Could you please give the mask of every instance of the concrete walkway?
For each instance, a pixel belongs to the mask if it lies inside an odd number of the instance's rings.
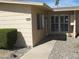
[[[30,51],[20,58],[21,59],[48,59],[48,55],[49,56],[54,45],[56,41],[55,40],[51,40],[51,41],[45,43],[35,47],[36,48],[31,49]]]

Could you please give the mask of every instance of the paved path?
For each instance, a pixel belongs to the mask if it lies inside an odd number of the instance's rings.
[[[79,38],[75,38],[69,37],[71,38],[68,37],[66,41],[56,41],[56,42],[53,48],[49,57],[49,59],[79,59]]]
[[[0,49],[0,59],[18,59],[30,50],[29,48],[22,48],[20,49],[10,50]]]
[[[45,43],[35,47],[36,48],[30,49],[32,50],[27,53],[22,57],[19,59],[48,59],[48,55],[49,56],[54,45],[56,41],[52,40],[50,41]]]

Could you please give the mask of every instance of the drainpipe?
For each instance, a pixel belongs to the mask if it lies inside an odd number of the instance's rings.
[[[73,32],[73,36],[75,39],[76,35],[76,11],[74,9],[74,21]]]

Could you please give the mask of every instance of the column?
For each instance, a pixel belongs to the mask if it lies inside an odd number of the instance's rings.
[[[74,21],[73,32],[73,36],[75,39],[76,35],[76,11],[74,9]]]

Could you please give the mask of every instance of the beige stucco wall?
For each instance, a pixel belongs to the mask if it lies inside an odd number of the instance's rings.
[[[32,25],[31,12],[31,8],[28,6],[23,5],[9,4],[1,4],[0,2],[0,28],[17,28],[17,29],[19,33],[18,34],[18,39],[15,45],[18,47],[32,46],[33,45],[32,42]]]
[[[37,14],[40,13],[44,13],[44,10],[39,9],[41,8],[32,7],[32,25],[33,37],[33,45],[35,45],[41,40],[45,37],[46,33],[46,32],[45,28],[40,30],[37,29]]]

